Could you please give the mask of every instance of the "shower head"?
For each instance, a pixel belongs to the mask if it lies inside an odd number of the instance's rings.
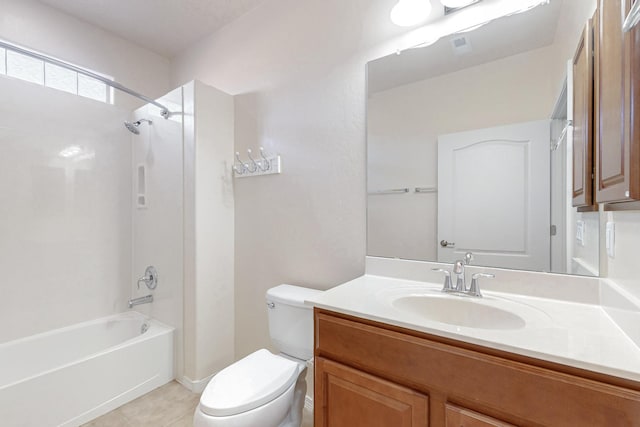
[[[125,121],[124,124],[127,129],[131,132],[137,135],[140,133],[138,127],[140,123],[138,122],[133,123],[128,121]]]
[[[152,121],[147,119],[140,119],[140,120],[133,122],[125,121],[124,124],[127,129],[131,132],[137,135],[139,135],[140,131],[138,129],[142,122],[147,122],[150,126],[152,123]]]

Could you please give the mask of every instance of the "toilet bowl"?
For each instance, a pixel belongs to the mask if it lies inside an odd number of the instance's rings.
[[[274,344],[281,352],[278,356],[265,349],[259,350],[225,368],[212,378],[202,395],[194,416],[194,427],[300,427],[306,391],[307,360],[313,356],[313,323],[311,307],[304,305],[304,300],[316,295],[320,291],[288,285],[281,285],[267,291],[267,300],[270,335]]]

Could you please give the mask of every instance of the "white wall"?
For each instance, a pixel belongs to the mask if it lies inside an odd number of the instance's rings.
[[[131,161],[130,135],[122,125],[129,113],[115,107],[55,90],[0,76],[0,213],[0,342],[125,310],[129,292],[131,261],[130,167]]]
[[[140,46],[34,0],[2,0],[0,7],[0,39],[17,44],[98,72],[112,76],[116,81],[151,98],[159,97],[169,91],[169,60]],[[142,102],[125,94],[116,92],[115,97],[116,103],[129,108],[141,107]]]
[[[627,212],[600,212],[603,218],[602,222],[601,239],[601,267],[603,264],[607,272],[606,276],[621,286],[640,301],[640,280],[638,272],[638,257],[640,253],[640,211],[631,211]],[[605,236],[604,229],[606,220],[615,223],[615,253],[613,258],[606,255]]]
[[[579,213],[574,211],[574,222],[569,232],[572,239],[573,237],[572,258],[572,272],[581,275],[598,275],[600,266],[600,246],[605,243],[601,236],[600,214],[597,212],[589,212]],[[575,237],[577,232],[577,221],[582,221],[584,224],[584,243],[579,243]],[[606,274],[603,270],[602,274]]]
[[[148,119],[152,121],[151,125],[144,123],[139,126],[140,135],[129,134],[133,158],[130,164],[133,177],[131,184],[131,196],[133,224],[132,229],[132,268],[127,287],[131,298],[141,297],[150,294],[154,296],[154,303],[136,306],[136,310],[159,320],[176,329],[174,346],[175,352],[175,373],[179,378],[183,371],[183,190],[183,165],[182,88],[179,88],[160,98],[160,102],[175,113],[167,120],[161,117],[158,107],[147,105],[136,110],[133,115],[133,120]],[[137,279],[143,276],[147,265],[156,267],[158,274],[158,287],[154,290],[149,290],[142,282],[137,289]],[[138,165],[144,165],[146,172],[145,196],[147,205],[143,208],[138,207],[136,198],[138,193],[137,170]]]
[[[231,170],[234,150],[234,97],[196,81],[184,85],[185,115],[184,149],[185,253],[184,291],[185,299],[185,368],[182,382],[194,391],[202,391],[209,377],[230,364],[234,358],[234,199]]]
[[[264,297],[267,289],[282,283],[287,283],[325,289],[364,273],[365,238],[365,62],[382,54],[365,52],[382,37],[392,34],[388,13],[392,5],[382,1],[358,0],[346,2],[339,0],[273,0],[261,6],[192,47],[174,61],[174,84],[195,78],[236,96],[235,115],[236,149],[244,153],[249,147],[256,153],[260,145],[270,152],[282,155],[283,174],[235,180],[235,257],[236,357],[240,357],[258,348],[270,346]]]

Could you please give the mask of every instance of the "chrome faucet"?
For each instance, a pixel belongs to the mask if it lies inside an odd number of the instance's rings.
[[[152,290],[156,289],[158,282],[158,274],[156,268],[152,266],[148,266],[145,271],[145,275],[137,280],[137,289],[140,289],[140,282],[144,283],[148,289]],[[130,309],[131,308],[138,305],[152,303],[153,301],[153,296],[154,295],[150,294],[145,296],[137,298],[131,299],[127,302]]]
[[[158,282],[158,274],[156,268],[152,266],[148,266],[145,271],[145,275],[137,280],[137,288],[140,289],[140,283],[143,282],[150,290],[154,290],[157,286]]]
[[[465,265],[470,265],[474,258],[473,253],[471,252],[466,252],[464,256],[464,261]]]
[[[153,295],[150,294],[145,296],[129,300],[128,303],[129,308],[131,308],[135,306],[143,304],[152,303],[153,301]]]
[[[476,297],[482,297],[482,294],[480,290],[479,282],[479,278],[483,277],[484,278],[494,278],[495,276],[494,274],[478,273],[473,273],[471,284],[469,289],[466,293],[469,295]]]
[[[473,259],[473,255],[472,252],[466,252],[463,259],[455,261],[453,271],[457,278],[456,283],[455,292],[467,292],[466,283],[465,270],[465,266],[470,264]]]
[[[431,270],[443,273],[445,276],[445,280],[442,292],[451,292],[455,291],[455,290],[452,285],[451,278],[451,273],[447,270],[439,268],[434,268]]]
[[[473,259],[473,255],[471,252],[467,252],[464,257],[464,259],[455,261],[452,272],[439,268],[432,269],[433,271],[442,272],[445,276],[445,280],[442,292],[454,293],[477,297],[482,297],[479,284],[479,278],[492,278],[496,275],[481,273],[474,273],[472,276],[472,280],[469,289],[466,285],[465,270],[465,266],[470,264]],[[456,277],[456,283],[455,288],[452,284],[451,276],[453,273]]]
[[[458,260],[454,262],[453,272],[456,276],[456,283],[455,292],[466,292],[465,267],[464,269],[465,264],[463,260]]]

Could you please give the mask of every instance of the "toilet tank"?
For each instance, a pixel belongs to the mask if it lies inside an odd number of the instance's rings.
[[[305,300],[318,295],[323,291],[283,284],[268,290],[266,296],[270,337],[274,347],[284,354],[303,360],[307,360],[313,357],[313,308],[304,304]]]

